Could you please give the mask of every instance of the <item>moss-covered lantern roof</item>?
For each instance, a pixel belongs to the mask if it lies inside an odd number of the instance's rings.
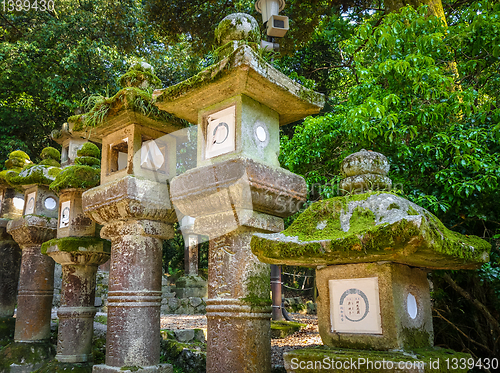
[[[42,150],[41,155],[42,160],[39,164],[35,164],[28,163],[29,159],[24,158],[23,154],[18,154],[18,159],[14,162],[19,162],[24,159],[25,164],[20,172],[6,172],[5,177],[8,183],[15,186],[23,186],[36,184],[39,185],[50,185],[55,179],[61,170],[60,165],[60,152],[56,149],[51,147],[47,147]]]
[[[9,158],[5,161],[5,165],[6,169],[0,172],[0,186],[7,187],[13,186],[7,179],[18,175],[22,170],[25,166],[32,164],[32,163],[28,155],[24,152],[20,150],[16,150],[9,154]]]
[[[488,260],[491,244],[475,236],[466,236],[448,229],[432,214],[423,208],[397,195],[385,192],[371,192],[362,194],[338,197],[314,203],[307,209],[284,232],[273,234],[254,234],[251,243],[252,251],[263,263],[310,266],[375,262],[386,261],[433,269],[468,269],[475,268]]]
[[[90,142],[86,142],[77,152],[77,156],[75,160],[75,165],[68,166],[61,171],[50,185],[50,188],[57,193],[63,189],[75,188],[78,189],[88,189],[99,185],[100,181],[100,150],[96,145]]]
[[[74,133],[88,133],[85,137],[94,140],[99,140],[108,134],[115,132],[125,124],[132,123],[137,123],[169,133],[187,127],[189,124],[168,112],[159,109],[155,106],[151,91],[161,85],[161,81],[154,74],[152,67],[145,63],[137,63],[130,68],[128,72],[119,79],[122,89],[111,97],[99,97],[94,99],[94,105],[91,110],[85,113],[73,116],[68,118],[68,125]]]
[[[303,118],[308,115],[317,114],[324,105],[325,101],[324,96],[297,83],[267,63],[250,45],[260,38],[256,38],[248,19],[253,17],[243,14],[235,14],[232,18],[228,16],[220,23],[216,33],[218,41],[228,45],[218,48],[232,51],[228,55],[215,64],[202,71],[198,74],[176,85],[161,90],[157,90],[152,94],[156,99],[156,106],[192,123],[198,123],[198,112],[205,108],[237,95],[244,94],[272,109],[278,113],[280,125],[284,125]],[[241,40],[244,36],[249,40]]]

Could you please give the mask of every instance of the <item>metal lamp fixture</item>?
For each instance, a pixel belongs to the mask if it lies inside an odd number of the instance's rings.
[[[289,29],[288,17],[279,15],[279,12],[283,10],[285,6],[285,0],[256,0],[255,7],[258,12],[262,14],[263,23],[266,27],[267,31],[267,35],[270,37],[283,37]]]

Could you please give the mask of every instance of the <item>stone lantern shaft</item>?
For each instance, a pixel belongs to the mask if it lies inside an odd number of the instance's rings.
[[[292,215],[306,198],[305,179],[279,168],[279,126],[318,112],[324,103],[324,97],[295,83],[263,61],[247,42],[257,45],[260,41],[260,32],[256,21],[249,15],[239,13],[227,16],[216,29],[216,37],[220,44],[220,61],[195,77],[155,93],[157,106],[193,123],[198,122],[198,146],[197,167],[174,178],[171,183],[171,198],[178,212],[194,218],[193,232],[209,237],[208,291],[207,310],[207,373],[269,373],[271,369],[270,340],[271,301],[269,297],[270,287],[270,266],[260,262],[249,249],[253,233],[277,232],[283,229],[283,218]]]

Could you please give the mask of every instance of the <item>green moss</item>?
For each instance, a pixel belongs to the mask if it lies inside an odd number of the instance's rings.
[[[101,155],[99,148],[94,144],[90,142],[86,142],[77,152],[77,156],[80,157],[92,157],[98,159],[100,159]]]
[[[307,326],[304,324],[282,320],[279,321],[275,320],[271,320],[271,334],[272,338],[283,338],[296,332]]]
[[[19,174],[13,173],[7,173],[5,176],[8,182],[12,185],[29,185],[33,184],[42,185],[50,185],[55,179],[61,170],[60,168],[42,165],[27,165]]]
[[[60,190],[72,188],[83,189],[88,189],[99,185],[100,181],[100,170],[101,169],[86,165],[73,165],[65,168],[59,173],[55,179],[50,185],[50,189],[58,193]],[[89,156],[84,158],[90,158]]]
[[[157,88],[161,87],[161,80],[155,75],[149,71],[144,69],[143,70],[139,70],[133,67],[126,73],[120,77],[119,81],[121,88],[130,87],[139,87],[146,80],[152,88]]]
[[[417,211],[411,206],[410,206],[407,211],[407,214],[410,215],[419,215],[418,211]]]
[[[47,252],[51,247],[56,246],[59,251],[67,252],[92,251],[96,251],[110,253],[111,249],[109,241],[102,239],[98,237],[65,237],[63,238],[57,238],[47,241],[42,244],[41,250],[42,254],[47,254]]]
[[[341,349],[325,346],[318,346],[302,349],[298,349],[288,352],[288,360],[295,359],[304,362],[312,362],[313,367],[315,361],[323,361],[328,358],[328,361],[339,362],[339,367],[344,362],[348,362],[348,366],[353,368],[344,370],[349,372],[377,373],[382,371],[393,372],[400,372],[397,366],[399,362],[422,363],[426,365],[425,371],[431,371],[437,373],[453,372],[454,373],[467,373],[468,367],[453,369],[446,364],[447,359],[454,359],[466,361],[471,358],[471,354],[455,352],[451,350],[438,348],[420,349],[406,352],[392,351],[376,351],[353,349]],[[393,369],[387,368],[384,370],[379,367],[367,365],[368,360],[374,363],[383,361],[393,363]],[[315,372],[315,369],[296,369],[295,373]],[[358,363],[355,367],[349,364],[353,361]],[[362,366],[358,365],[361,358],[364,362]],[[429,366],[431,362],[435,362],[431,369]],[[434,364],[439,361],[438,367]],[[420,371],[419,367],[415,369]]]
[[[243,301],[251,306],[256,307],[269,306],[272,304],[272,300],[269,298],[270,290],[270,272],[261,266],[254,264],[254,269],[252,274],[247,277],[244,281],[245,286],[247,291],[247,296],[241,299]]]
[[[120,90],[111,98],[103,98],[97,101],[95,105],[89,112],[77,117],[74,123],[73,131],[77,132],[100,126],[106,123],[106,119],[116,115],[123,110],[131,110],[158,121],[169,122],[179,124],[179,128],[187,126],[187,122],[180,120],[171,114],[164,111],[160,110],[155,106],[154,101],[150,93],[141,89],[134,87],[128,87]],[[73,117],[67,120],[72,121]]]
[[[75,159],[75,164],[78,165],[85,165],[100,169],[100,159],[95,158],[93,157],[85,156],[81,156]]]
[[[107,325],[107,316],[101,315],[97,315],[96,317],[95,315],[94,321],[100,323],[104,325]]]
[[[404,343],[404,348],[406,349],[425,348],[429,347],[432,342],[432,339],[429,333],[424,330],[419,329],[415,328],[403,328],[402,332]]]
[[[42,342],[38,343],[12,343],[3,348],[0,355],[0,368],[8,368],[12,364],[22,364],[24,365],[41,363],[51,360],[55,355],[55,346],[48,342]]]
[[[143,369],[141,366],[124,366],[119,369],[122,371],[130,371],[135,372],[140,370]]]
[[[395,203],[391,203],[388,207],[388,210],[395,209],[400,209],[400,206],[399,205]]]
[[[43,160],[47,159],[51,159],[56,161],[60,161],[61,156],[60,152],[56,149],[52,147],[47,147],[43,149],[40,155]]]
[[[62,373],[66,372],[79,373],[92,373],[92,365],[87,363],[64,363],[53,360],[43,365],[40,369],[39,369],[34,372],[39,373]]]
[[[415,219],[416,208],[410,206],[407,217],[403,214],[400,219],[392,223],[380,223],[376,225],[374,212],[369,209],[371,205],[364,207],[362,202],[371,196],[384,194],[402,201],[390,203],[399,207],[409,203],[396,195],[384,192],[374,192],[335,198],[314,203],[295,220],[290,227],[278,235],[262,236],[253,236],[251,243],[252,251],[263,261],[278,264],[301,265],[316,265],[357,263],[387,260],[414,266],[433,268],[473,268],[487,259],[491,244],[474,236],[465,236],[449,230],[433,215],[428,212],[418,214],[419,218]],[[345,215],[353,202],[358,202],[349,219],[349,229],[345,232],[341,228],[340,221],[341,217],[346,230]]]
[[[32,163],[29,157],[25,152],[18,150],[11,152],[8,159],[5,163],[5,167],[8,169],[19,169],[27,165]]]
[[[60,163],[57,161],[53,159],[48,158],[43,160],[39,163],[41,165],[53,167],[60,167]]]

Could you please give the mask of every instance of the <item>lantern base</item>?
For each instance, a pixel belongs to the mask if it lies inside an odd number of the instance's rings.
[[[168,364],[158,364],[160,365],[148,366],[145,367],[131,366],[116,367],[105,365],[94,365],[92,372],[95,373],[121,373],[129,371],[132,371],[136,373],[173,373],[173,369],[172,365]]]

